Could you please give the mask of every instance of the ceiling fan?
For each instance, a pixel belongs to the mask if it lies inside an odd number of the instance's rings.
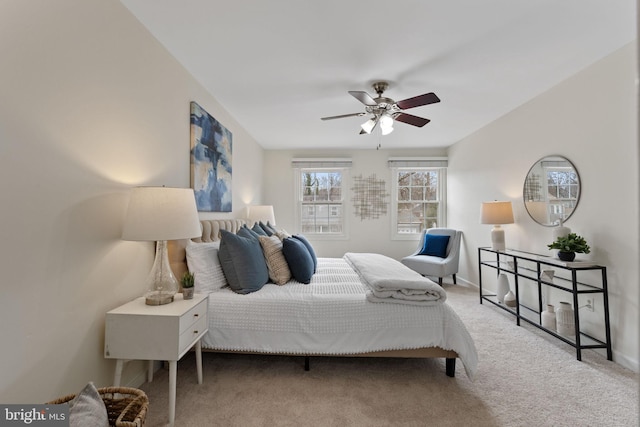
[[[372,87],[378,96],[374,99],[367,93],[363,91],[349,91],[350,94],[365,105],[365,112],[356,113],[325,117],[320,120],[329,120],[357,116],[363,116],[370,113],[374,116],[362,124],[360,134],[370,134],[379,123],[382,135],[387,135],[393,131],[393,124],[394,120],[418,127],[422,127],[431,121],[428,119],[405,113],[402,110],[440,102],[440,100],[433,92],[421,95],[396,102],[392,99],[381,96],[389,86],[387,82],[382,81],[373,83]]]

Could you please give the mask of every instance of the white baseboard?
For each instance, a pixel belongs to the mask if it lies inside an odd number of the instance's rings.
[[[631,358],[626,355],[620,353],[616,351],[613,351],[613,356],[614,362],[628,369],[634,371],[632,372],[640,373],[639,360]]]
[[[126,386],[124,387],[138,388],[147,381],[147,375],[146,362],[144,365],[144,369],[139,370],[128,382],[122,386]],[[154,373],[158,371],[162,366],[162,361],[154,361]]]

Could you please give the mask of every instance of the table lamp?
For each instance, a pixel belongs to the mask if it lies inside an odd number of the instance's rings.
[[[132,190],[124,224],[122,236],[123,240],[136,241],[156,241],[155,259],[151,270],[146,280],[146,288],[145,301],[147,305],[161,305],[171,303],[179,289],[179,285],[170,267],[167,249],[167,240],[183,239],[201,236],[201,229],[193,189],[181,188],[153,187],[137,187]]]
[[[494,225],[491,233],[492,249],[498,251],[504,251],[506,247],[505,244],[505,235],[504,230],[499,226],[502,224],[510,224],[514,222],[512,203],[507,201],[494,201],[490,202],[483,202],[481,206],[481,215],[480,222],[483,224],[490,224]]]
[[[272,227],[276,225],[275,220],[274,210],[272,205],[257,205],[253,206],[248,206],[248,218],[255,223],[261,221],[265,224],[269,223]]]

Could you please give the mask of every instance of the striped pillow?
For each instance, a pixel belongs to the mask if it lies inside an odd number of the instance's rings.
[[[278,285],[283,285],[291,279],[291,272],[287,262],[282,252],[283,245],[281,240],[277,236],[273,235],[274,236],[259,236],[259,240],[262,247],[264,256],[266,261],[270,279]]]

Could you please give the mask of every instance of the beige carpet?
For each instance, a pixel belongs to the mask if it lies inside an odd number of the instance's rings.
[[[457,361],[456,378],[446,377],[443,360],[340,358],[311,358],[311,371],[304,372],[304,358],[204,353],[203,358],[204,384],[197,384],[194,354],[188,354],[179,362],[176,416],[176,426],[491,426],[638,426],[638,375],[612,362],[594,351],[583,351],[583,362],[577,361],[572,347],[528,325],[517,327],[511,316],[488,304],[479,305],[477,289],[444,284],[449,296],[448,301],[464,321],[475,341],[479,355],[478,373],[473,383],[466,377],[461,362]],[[161,369],[152,382],[142,386],[150,398],[150,410],[146,425],[152,427],[165,425],[168,421],[168,371]]]

